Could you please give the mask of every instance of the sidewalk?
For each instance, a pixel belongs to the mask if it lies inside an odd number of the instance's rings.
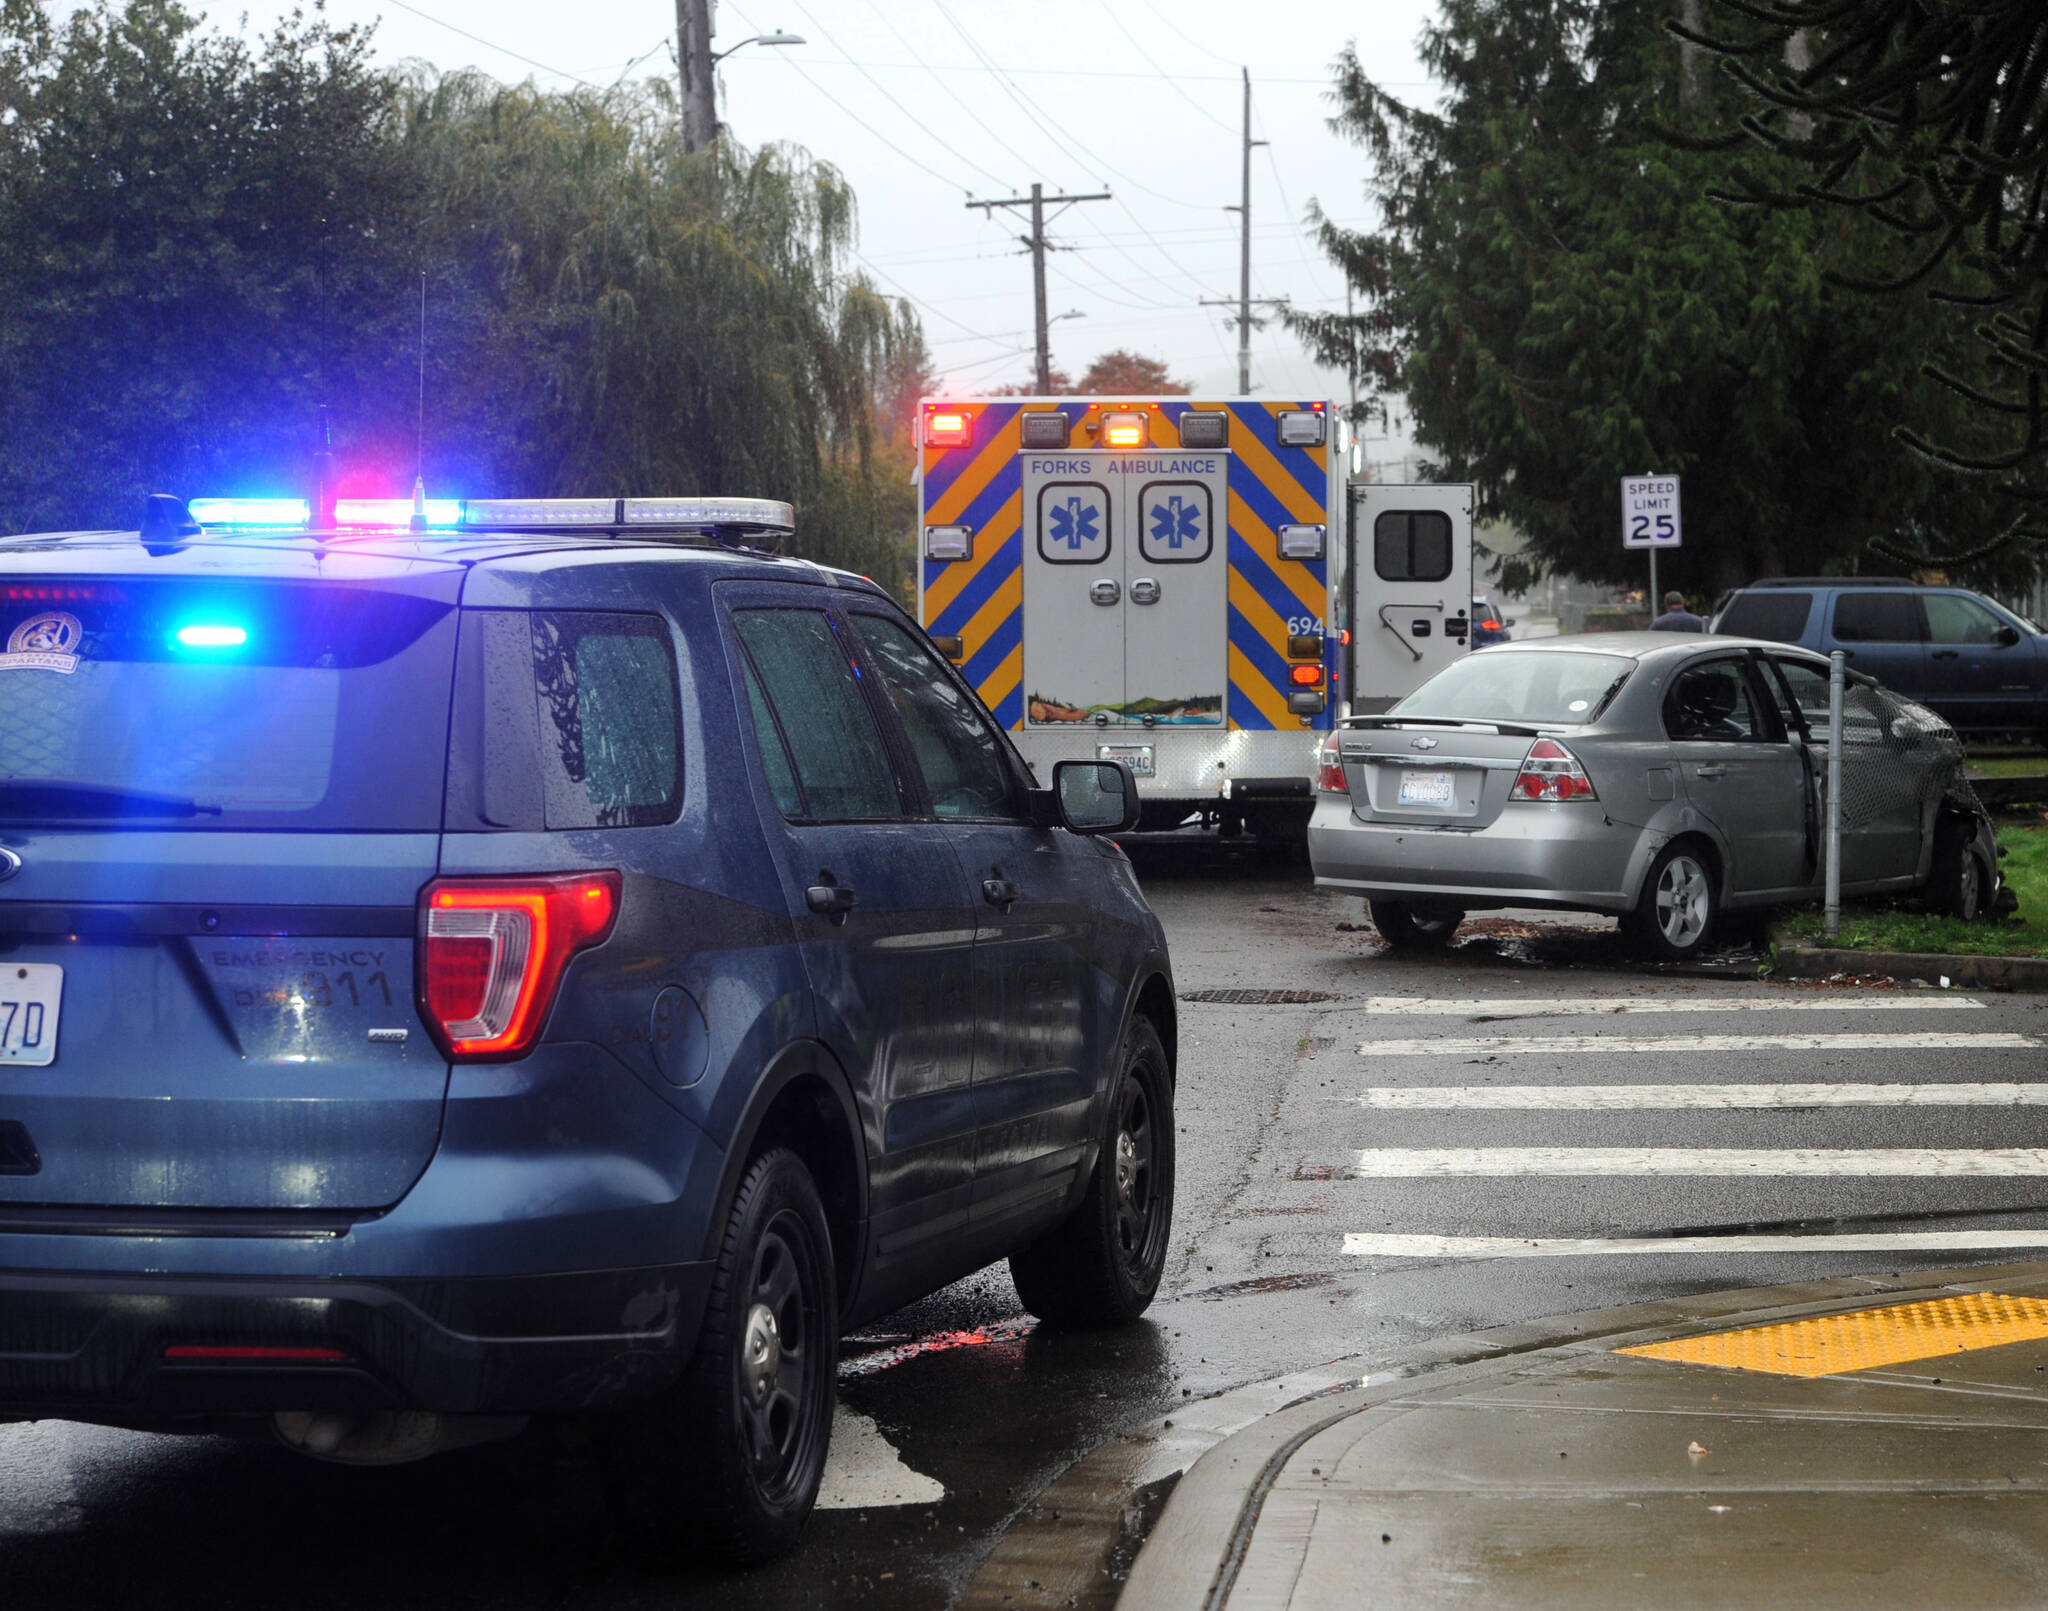
[[[1349,1608],[1910,1607],[1958,1611],[2048,1604],[2048,1263],[1729,1292],[1552,1320],[1456,1340],[1265,1417],[1208,1449],[1181,1480],[1138,1556],[1119,1602],[1122,1611],[1336,1611]]]

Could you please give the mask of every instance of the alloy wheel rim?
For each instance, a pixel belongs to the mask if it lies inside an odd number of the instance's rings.
[[[1980,873],[1975,857],[1966,854],[1962,860],[1959,889],[1959,912],[1966,920],[1974,915],[1980,896]]]
[[[1663,870],[1656,890],[1656,915],[1659,928],[1666,941],[1675,947],[1686,948],[1697,943],[1705,931],[1711,895],[1704,869],[1691,857],[1682,855],[1672,859]]]
[[[1120,1103],[1114,1162],[1117,1233],[1120,1253],[1131,1270],[1142,1268],[1151,1250],[1158,1195],[1154,1109],[1144,1082],[1138,1078],[1127,1078]]]
[[[735,1382],[739,1429],[748,1464],[762,1489],[776,1494],[802,1473],[808,1444],[815,1438],[813,1405],[820,1330],[813,1251],[800,1225],[784,1214],[762,1235],[750,1274]]]

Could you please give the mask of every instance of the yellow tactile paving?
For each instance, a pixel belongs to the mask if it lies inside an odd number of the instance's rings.
[[[2048,1300],[1982,1292],[1622,1348],[1620,1354],[1798,1377],[1817,1377],[1930,1359],[2025,1341],[2048,1339]]]

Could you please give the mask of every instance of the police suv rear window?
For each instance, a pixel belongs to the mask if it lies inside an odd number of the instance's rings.
[[[1777,642],[1797,642],[1805,632],[1812,606],[1812,595],[1806,592],[1769,590],[1742,593],[1732,601],[1717,624],[1717,631],[1723,634]]]
[[[348,584],[137,578],[68,581],[40,578],[0,586],[0,821],[71,821],[199,830],[278,828],[350,831],[434,831],[440,823],[448,701],[455,637],[453,609],[433,599]]]

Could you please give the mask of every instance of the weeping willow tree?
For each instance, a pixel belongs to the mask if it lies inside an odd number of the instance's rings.
[[[556,93],[413,65],[396,75],[375,67],[368,33],[295,18],[253,48],[202,26],[173,0],[101,0],[56,23],[43,0],[0,0],[0,529],[132,523],[143,492],[277,491],[308,482],[324,418],[346,492],[403,493],[419,473],[439,496],[759,494],[798,505],[800,551],[902,588],[910,573],[909,407],[927,363],[916,317],[849,269],[856,200],[837,170],[792,147],[683,149],[672,93],[660,82]]]

